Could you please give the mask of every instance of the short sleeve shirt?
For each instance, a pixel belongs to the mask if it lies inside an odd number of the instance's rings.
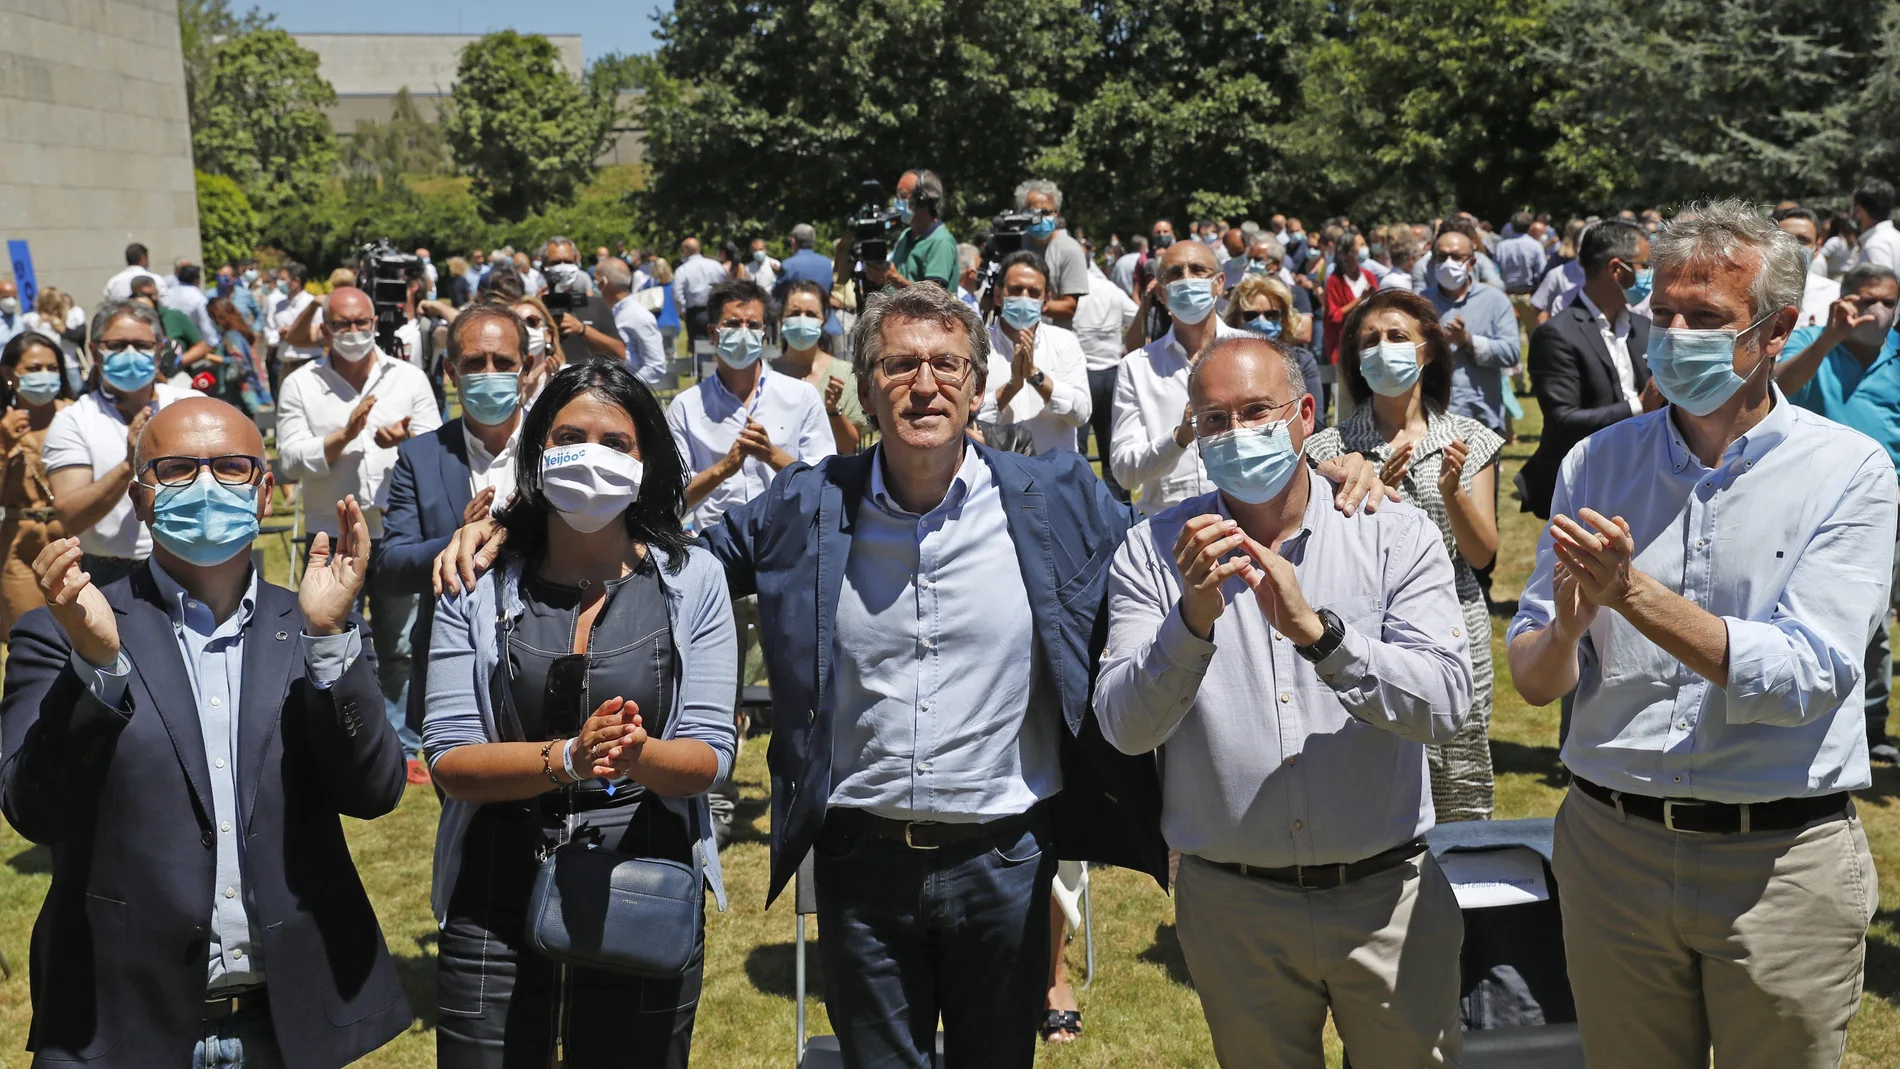
[[[1788,398],[1796,405],[1869,436],[1883,447],[1900,470],[1900,358],[1900,333],[1889,331],[1871,366],[1865,366],[1844,346],[1838,346],[1823,357],[1810,381]],[[1795,328],[1784,348],[1783,362],[1809,348],[1824,330],[1818,325]]]
[[[1056,230],[1042,253],[1049,271],[1049,293],[1055,297],[1082,296],[1089,292],[1088,262],[1081,246],[1065,229]],[[1068,326],[1068,323],[1057,320],[1057,325]]]
[[[913,231],[907,230],[901,235],[893,252],[892,262],[903,277],[913,282],[934,280],[947,287],[958,276],[956,242],[947,227],[939,221],[922,239],[916,238]]]
[[[44,466],[49,473],[72,467],[89,468],[95,482],[126,459],[128,422],[111,401],[99,390],[93,390],[56,413],[47,431],[42,455]],[[121,495],[110,511],[91,527],[77,534],[83,551],[93,555],[129,559],[143,559],[150,554],[151,542],[147,527],[137,519],[129,495]],[[153,402],[160,409],[183,397],[198,396],[192,391],[177,389],[161,381],[155,384]]]

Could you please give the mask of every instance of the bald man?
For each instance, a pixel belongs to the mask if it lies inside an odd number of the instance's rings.
[[[24,329],[22,318],[24,312],[18,294],[16,285],[12,280],[0,279],[0,344],[3,344]]]
[[[351,286],[331,292],[319,332],[326,354],[285,377],[277,403],[279,459],[285,476],[301,481],[306,527],[337,536],[336,506],[348,496],[361,504],[372,538],[382,539],[382,512],[388,505],[388,483],[401,441],[438,429],[443,420],[427,375],[416,365],[381,352],[376,343],[374,306],[366,293]],[[386,714],[393,724],[406,725],[406,693],[412,670],[408,635],[415,612],[415,596],[395,593],[389,584],[371,582],[368,601],[371,625],[386,698]],[[426,782],[426,770],[418,758],[420,737],[403,726],[401,730],[414,782]]]
[[[320,533],[298,592],[265,583],[251,564],[259,519],[271,515],[271,478],[257,427],[242,412],[220,401],[192,396],[152,415],[135,444],[130,498],[155,540],[150,560],[104,589],[92,582],[75,539],[52,541],[33,563],[48,605],[26,615],[12,633],[0,722],[0,809],[24,838],[51,846],[52,882],[35,929],[32,1031],[36,1061],[84,1061],[94,1066],[193,1065],[283,1066],[291,1050],[299,1067],[342,1067],[405,1030],[412,1017],[374,914],[350,858],[338,817],[375,818],[396,807],[404,787],[401,744],[381,717],[375,667],[350,608],[365,582],[368,531],[353,499],[335,509],[341,540]]]
[[[1190,373],[1186,421],[1213,487],[1136,525],[1113,557],[1108,580],[1108,631],[1092,705],[1109,743],[1130,756],[1163,750],[1162,823],[1166,839],[1183,854],[1176,887],[1178,934],[1223,1067],[1321,1065],[1320,1033],[1329,1011],[1356,1063],[1380,1066],[1456,1065],[1460,1039],[1458,987],[1462,923],[1455,897],[1423,840],[1434,821],[1425,745],[1451,739],[1472,704],[1472,672],[1451,562],[1431,517],[1407,504],[1347,514],[1327,502],[1328,485],[1302,459],[1316,404],[1294,358],[1264,337],[1217,338]]]
[[[686,237],[679,246],[681,259],[674,273],[674,294],[676,306],[685,320],[686,334],[691,340],[707,337],[707,304],[712,288],[728,279],[725,270],[718,261],[702,255],[699,241],[693,237]]]

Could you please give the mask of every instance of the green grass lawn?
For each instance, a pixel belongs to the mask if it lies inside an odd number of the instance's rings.
[[[1175,939],[1171,903],[1148,878],[1117,869],[1096,872],[1093,891],[1099,977],[1081,996],[1087,1032],[1073,1047],[1044,1048],[1042,1064],[1067,1067],[1213,1066],[1209,1039]],[[731,910],[709,914],[706,982],[695,1038],[695,1063],[713,1067],[783,1067],[792,1064],[793,924],[788,896],[768,913],[762,908],[766,878],[765,739],[750,739],[738,767],[745,798],[737,840],[723,857]],[[427,906],[437,804],[430,790],[411,790],[398,811],[373,823],[348,822],[354,853],[419,1016],[412,1029],[364,1063],[387,1068],[433,1064],[433,931]],[[1493,635],[1499,677],[1492,738],[1498,774],[1497,816],[1550,816],[1560,801],[1562,776],[1556,755],[1557,711],[1528,709],[1509,684],[1501,644]],[[28,1064],[22,1051],[29,1015],[25,963],[29,930],[49,881],[47,854],[0,825],[0,945],[15,969],[0,986],[0,1069]],[[1847,1067],[1900,1066],[1900,912],[1884,907],[1871,928],[1863,1009],[1850,1034]],[[1881,767],[1858,801],[1881,873],[1883,899],[1900,903],[1900,770]],[[1507,494],[1495,597],[1509,600],[1520,590],[1529,568],[1537,527],[1533,517],[1516,511]],[[286,558],[273,540],[265,545],[267,573],[283,582]],[[1504,486],[1532,449],[1522,441],[1506,450]],[[820,999],[808,1005],[814,1029],[828,1031]],[[1079,981],[1083,965],[1080,940],[1071,946],[1070,963]],[[1534,402],[1528,402],[1527,436],[1538,429]],[[1328,1029],[1329,1059],[1337,1065],[1338,1048]],[[810,987],[820,987],[814,967]]]

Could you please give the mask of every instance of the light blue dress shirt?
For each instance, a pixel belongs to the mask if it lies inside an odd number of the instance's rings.
[[[701,254],[695,254],[682,262],[675,271],[674,286],[674,297],[683,315],[687,309],[706,306],[711,288],[728,279],[726,272],[719,262]]]
[[[1789,398],[1796,405],[1866,434],[1884,447],[1896,467],[1900,469],[1900,359],[1900,333],[1889,330],[1872,364],[1864,367],[1845,345],[1837,346],[1824,356],[1809,382]],[[1819,326],[1798,327],[1791,333],[1781,358],[1784,363],[1808,349],[1825,329]]]
[[[1514,293],[1530,294],[1535,290],[1544,273],[1546,258],[1544,247],[1535,239],[1526,233],[1501,241],[1496,251],[1497,265],[1507,294]]]
[[[256,602],[258,578],[254,569],[239,608],[221,623],[215,620],[209,607],[190,596],[153,558],[148,561],[172,625],[192,688],[210,780],[216,836],[214,893],[209,937],[208,992],[236,991],[257,986],[265,981],[261,934],[250,917],[243,871],[244,835],[237,798],[237,761],[240,718],[237,701],[242,692],[244,639]],[[360,639],[352,629],[334,637],[303,636],[308,677],[321,688],[333,684],[361,651]],[[106,706],[119,707],[126,690],[131,663],[123,653],[114,667],[101,671],[73,654],[72,668]]]
[[[625,365],[636,377],[650,386],[655,385],[665,376],[668,364],[662,336],[654,316],[630,295],[615,304],[612,310],[615,326],[626,348]]]
[[[1092,704],[1107,740],[1127,754],[1160,750],[1163,794],[1162,830],[1171,847],[1211,861],[1273,867],[1359,861],[1421,835],[1435,823],[1424,743],[1446,742],[1467,719],[1474,693],[1467,637],[1453,569],[1438,528],[1428,514],[1408,504],[1382,504],[1377,512],[1345,516],[1334,509],[1331,485],[1309,470],[1309,495],[1300,530],[1281,541],[1309,604],[1335,612],[1346,628],[1340,647],[1315,665],[1299,655],[1292,641],[1273,628],[1245,580],[1233,576],[1221,587],[1225,608],[1207,641],[1192,634],[1179,614],[1181,579],[1171,549],[1185,522],[1206,513],[1231,518],[1218,490],[1190,499],[1136,526],[1112,562],[1109,580],[1109,631]]]
[[[1589,508],[1630,523],[1637,549],[1633,566],[1725,622],[1729,639],[1727,691],[1694,673],[1609,609],[1598,612],[1583,645],[1572,727],[1560,757],[1575,774],[1609,788],[1639,795],[1750,803],[1860,789],[1871,784],[1863,707],[1863,656],[1874,628],[1885,625],[1899,494],[1893,465],[1882,447],[1863,435],[1793,405],[1776,389],[1773,410],[1708,468],[1688,449],[1667,408],[1612,424],[1576,446],[1561,466],[1552,503],[1552,516]],[[1548,626],[1554,614],[1551,576],[1556,557],[1547,528],[1507,640]]]
[[[1033,618],[994,474],[975,449],[967,449],[945,500],[922,516],[905,511],[888,492],[878,454],[857,519],[836,614],[839,656],[830,806],[865,808],[890,819],[971,823],[1022,813],[1061,789],[1054,687],[1035,666]]]
[[[1474,418],[1501,434],[1504,429],[1503,379],[1498,370],[1516,367],[1520,358],[1520,334],[1514,305],[1502,290],[1474,281],[1468,285],[1465,293],[1455,300],[1445,295],[1435,282],[1421,291],[1437,309],[1441,325],[1460,317],[1470,338],[1469,344],[1453,348],[1453,379],[1449,413]]]
[[[666,409],[667,426],[691,476],[711,467],[725,456],[750,418],[758,420],[774,444],[796,460],[812,464],[837,452],[821,395],[810,384],[760,365],[760,376],[749,402],[736,397],[716,374],[679,393]],[[778,472],[763,460],[747,456],[736,473],[717,486],[690,512],[694,529],[704,530],[716,523],[725,511],[751,500],[771,484]]]

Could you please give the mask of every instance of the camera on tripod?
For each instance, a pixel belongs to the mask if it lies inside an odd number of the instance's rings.
[[[360,246],[356,271],[359,286],[370,296],[376,315],[377,344],[384,353],[406,360],[407,355],[399,352],[395,333],[407,320],[407,303],[411,284],[423,277],[423,266],[418,257],[395,248],[387,237]]]
[[[902,216],[885,196],[880,181],[866,178],[861,184],[862,202],[847,222],[852,231],[852,255],[855,260],[865,263],[888,263],[891,243],[903,227]]]
[[[998,282],[1001,261],[1009,255],[1025,248],[1025,234],[1028,228],[1038,221],[1039,213],[1023,210],[1006,210],[994,216],[983,246],[983,267],[978,294]]]

